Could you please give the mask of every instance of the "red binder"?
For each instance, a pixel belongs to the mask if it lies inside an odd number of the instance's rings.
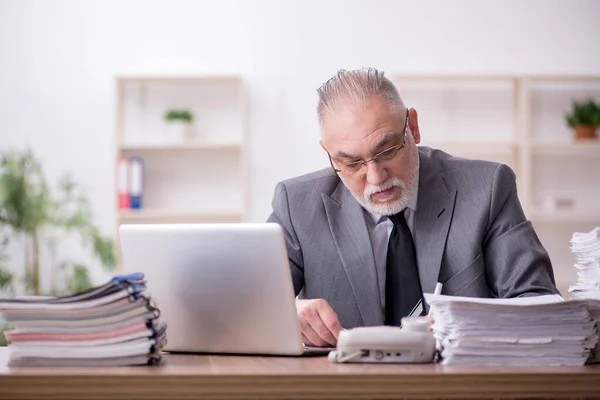
[[[124,156],[119,158],[117,165],[117,181],[118,203],[119,209],[130,209],[131,205],[129,189],[129,161],[127,157]]]

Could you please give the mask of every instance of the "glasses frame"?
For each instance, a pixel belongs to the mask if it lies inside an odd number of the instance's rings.
[[[356,161],[349,163],[343,164],[343,167],[347,167],[354,164],[361,166],[356,170],[356,174],[358,172],[371,161],[377,162],[383,153],[387,152],[393,149],[398,152],[405,147],[408,129],[409,111],[407,108],[406,113],[404,128],[403,140],[402,144],[398,145],[392,146],[379,152],[367,160]],[[327,152],[331,166],[336,173],[342,172],[342,169],[334,167],[333,159],[328,151]]]

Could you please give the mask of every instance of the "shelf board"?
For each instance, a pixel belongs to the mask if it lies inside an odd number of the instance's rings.
[[[127,144],[119,146],[119,150],[125,152],[161,152],[166,151],[170,152],[177,151],[191,151],[214,150],[241,150],[243,144],[234,142],[230,143],[184,143],[162,144]]]
[[[241,212],[213,212],[177,211],[154,209],[141,209],[139,210],[119,210],[118,216],[119,218],[119,223],[202,223],[225,222],[242,222],[243,216]]]
[[[394,74],[393,79],[403,80],[428,81],[464,81],[468,82],[479,81],[505,81],[521,79],[522,80],[529,80],[535,82],[548,82],[567,81],[571,82],[584,81],[600,81],[600,75],[556,75],[534,74],[458,74],[438,74],[434,73],[430,74],[414,73]]]
[[[240,75],[216,74],[197,75],[189,74],[140,74],[125,75],[125,74],[117,77],[118,80],[123,83],[128,82],[151,83],[186,83],[219,82],[238,83],[242,81],[242,77]]]
[[[499,82],[504,83],[511,83],[515,81],[515,76],[489,75],[396,75],[392,77],[395,82],[410,83],[472,83],[495,83]]]
[[[600,75],[545,75],[539,74],[541,75],[530,75],[522,76],[523,79],[528,79],[534,83],[545,82],[561,82],[565,81],[570,82],[600,81]]]
[[[537,141],[530,144],[532,151],[537,155],[562,156],[595,156],[600,158],[600,140],[595,139],[585,141],[567,142],[561,142],[557,141],[551,142]]]
[[[516,148],[516,143],[507,141],[491,141],[487,142],[477,141],[429,141],[425,143],[421,143],[421,145],[430,147],[446,151],[450,153],[463,154],[499,155],[513,156]]]
[[[536,210],[531,212],[530,219],[535,222],[558,222],[565,223],[572,222],[576,223],[581,222],[587,223],[600,224],[600,209],[595,210],[575,209],[565,209],[563,210]]]

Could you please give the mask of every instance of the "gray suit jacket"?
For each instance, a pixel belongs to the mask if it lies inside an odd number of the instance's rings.
[[[514,173],[508,166],[491,162],[461,159],[431,148],[419,147],[420,167],[418,200],[414,231],[418,267],[423,292],[432,293],[437,282],[443,282],[443,294],[478,297],[514,297],[528,295],[557,293],[551,263],[531,224],[526,218],[518,199]],[[272,203],[273,211],[268,221],[279,223],[284,230],[295,294],[305,298],[323,298],[334,308],[343,327],[382,325],[384,320],[372,247],[361,207],[335,173],[329,168],[278,183]]]

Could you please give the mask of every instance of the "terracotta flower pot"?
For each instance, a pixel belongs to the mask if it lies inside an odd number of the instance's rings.
[[[596,130],[597,126],[593,125],[576,125],[574,128],[574,138],[577,139],[594,139],[596,136]]]

